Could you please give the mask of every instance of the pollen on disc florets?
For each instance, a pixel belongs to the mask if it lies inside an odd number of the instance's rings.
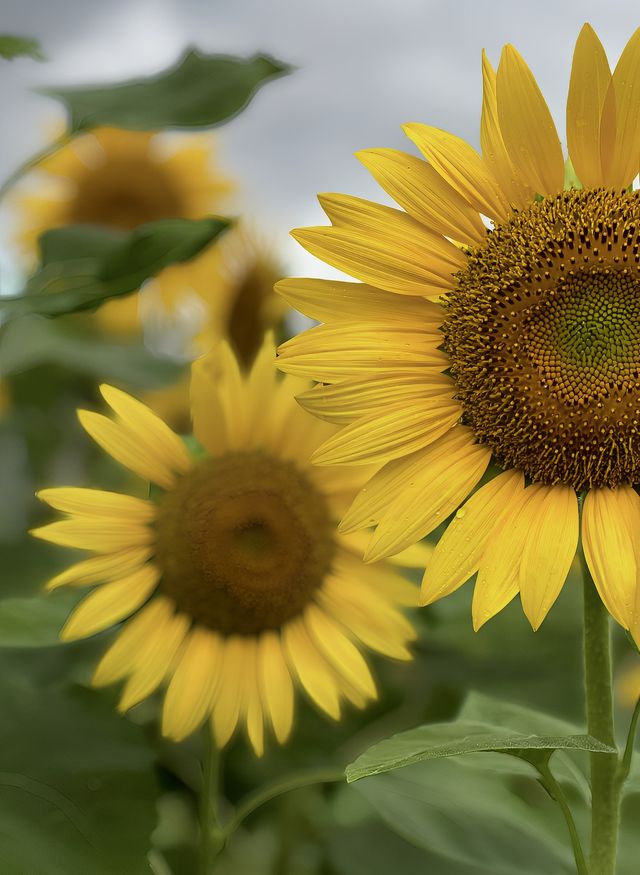
[[[569,484],[577,490],[640,481],[640,193],[602,190],[571,190],[535,203],[489,233],[485,244],[469,252],[468,267],[457,275],[456,288],[447,295],[444,336],[466,422],[473,428],[479,440],[491,446],[502,466],[519,468],[534,481]]]
[[[303,610],[330,570],[334,550],[333,525],[324,497],[292,463],[257,452],[237,453],[201,461],[162,497],[158,510],[156,560],[162,572],[160,587],[175,603],[178,609],[196,621],[224,634],[254,634],[267,629],[276,629]]]

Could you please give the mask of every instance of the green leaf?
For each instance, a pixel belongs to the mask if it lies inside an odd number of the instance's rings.
[[[0,846],[0,869],[4,875],[43,873],[50,875],[148,875],[147,854],[156,820],[156,800],[158,793],[154,754],[140,727],[121,717],[99,693],[64,685],[64,674],[71,657],[59,649],[49,652],[3,653],[0,692],[3,704],[0,720],[0,821],[3,825]]]
[[[437,862],[423,871],[476,875],[568,875],[576,871],[563,824],[553,803],[536,781],[531,765],[513,758],[514,775],[504,774],[494,768],[503,757],[488,752],[485,759],[462,757],[415,764],[401,771],[366,778],[352,788],[371,803],[385,823],[407,842],[446,862],[441,868]]]
[[[24,598],[19,597],[0,599],[0,648],[23,648],[46,647],[60,644],[59,632],[74,607],[84,593],[68,591]]]
[[[171,264],[189,260],[214,241],[229,225],[228,220],[216,218],[189,220],[176,218],[147,223],[130,232],[123,232],[87,226],[70,226],[47,231],[41,238],[41,265],[28,282],[24,294],[16,297],[0,297],[0,324],[25,315],[59,316],[75,312],[94,309],[107,299],[127,295],[139,289],[143,282]]]
[[[215,126],[235,116],[246,106],[257,89],[266,82],[289,71],[288,66],[267,56],[258,55],[245,59],[222,55],[205,55],[193,48],[185,53],[177,65],[155,76],[101,87],[59,87],[39,89],[42,93],[65,102],[70,115],[70,127],[73,133],[99,126],[111,126],[133,130],[158,130],[168,128],[202,128]]]
[[[461,719],[483,722],[503,730],[507,729],[526,734],[532,731],[540,735],[554,735],[565,736],[580,735],[580,728],[569,722],[546,713],[514,703],[471,691],[457,716]],[[571,748],[558,751],[554,758],[553,772],[558,780],[565,784],[571,783],[578,787],[586,800],[590,797],[588,758],[580,754],[580,750]]]
[[[45,61],[46,58],[37,39],[7,34],[0,34],[0,57],[8,60],[12,60],[18,57],[29,57],[38,61]]]
[[[352,782],[368,776],[391,771],[419,762],[466,754],[491,751],[515,754],[526,759],[528,751],[554,751],[560,749],[579,750],[615,754],[616,750],[587,735],[549,736],[514,733],[508,729],[501,730],[489,724],[465,720],[457,720],[451,723],[429,724],[393,736],[374,745],[346,768],[347,781]]]
[[[101,336],[93,336],[86,331],[80,331],[62,321],[57,321],[35,316],[27,316],[8,324],[0,336],[0,373],[4,377],[38,366],[55,364],[98,381],[114,381],[130,387],[145,389],[170,385],[178,380],[185,370],[184,366],[167,359],[161,359],[153,355],[143,343],[123,340],[118,343]]]

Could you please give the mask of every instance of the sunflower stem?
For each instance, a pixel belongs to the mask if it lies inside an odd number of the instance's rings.
[[[225,842],[224,833],[220,825],[219,810],[219,802],[221,767],[221,755],[214,742],[210,726],[206,723],[202,735],[202,780],[199,811],[200,841],[199,875],[210,875],[214,870],[216,859],[223,849]]]
[[[292,775],[268,785],[251,794],[240,804],[235,814],[225,826],[225,834],[228,838],[242,823],[247,817],[264,804],[288,792],[323,783],[337,783],[345,781],[344,769],[327,768],[307,771]]]
[[[611,657],[611,638],[608,612],[599,596],[583,557],[584,625],[584,659],[587,725],[589,734],[610,747],[616,748],[614,726]],[[591,752],[590,757],[591,791],[592,797],[590,875],[615,875],[620,808],[621,783],[618,778],[619,759],[615,755]]]
[[[562,788],[551,771],[549,764],[545,763],[537,766],[541,781],[552,799],[559,805],[566,823],[570,838],[578,875],[589,875],[589,871],[582,847],[579,834],[568,802]]]

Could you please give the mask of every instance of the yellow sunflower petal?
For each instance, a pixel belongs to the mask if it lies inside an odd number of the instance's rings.
[[[638,171],[638,156],[640,152],[640,28],[638,28],[627,43],[613,72],[604,103],[603,114],[607,114],[607,105],[615,107],[615,137],[612,144],[610,139],[611,133],[606,124],[602,127],[601,150],[601,159],[605,172],[606,186],[616,188],[625,188],[629,186]]]
[[[638,573],[636,552],[627,519],[630,511],[629,500],[625,493],[632,487],[619,487],[615,489],[590,489],[584,501],[582,517],[582,540],[585,557],[601,599],[611,614],[623,628],[629,628],[633,618]]]
[[[530,70],[521,56],[513,46],[507,45],[503,50],[497,73],[496,85],[499,122],[507,152],[521,179],[539,194],[551,196],[563,190],[564,180],[564,160],[562,150],[553,119],[545,101]]]
[[[570,157],[577,176],[585,187],[597,187],[604,184],[600,155],[600,124],[605,97],[611,78],[611,74],[605,51],[595,32],[589,24],[584,24],[577,40],[574,53],[566,112],[567,144]]]
[[[311,458],[314,463],[321,465],[351,464],[356,465],[385,463],[431,444],[452,428],[460,419],[462,411],[458,403],[449,398],[430,398],[428,403],[422,401],[395,406],[383,413],[376,414],[348,425],[317,448]]]
[[[119,711],[126,712],[154,692],[170,672],[179,649],[188,631],[190,621],[184,614],[172,616],[161,636],[156,629],[138,652],[134,667],[122,693],[118,706]]]
[[[423,160],[397,150],[380,148],[359,151],[356,156],[372,174],[385,191],[412,216],[430,229],[455,240],[474,246],[483,242],[486,236],[486,229],[480,217],[440,175],[436,170]]]
[[[439,328],[445,313],[439,305],[419,297],[393,294],[364,283],[307,278],[288,278],[278,282],[274,288],[294,308],[320,322],[352,321],[362,319],[366,321],[379,319],[398,323],[419,321],[426,327]]]
[[[536,192],[520,179],[505,147],[498,116],[495,72],[483,49],[482,58],[483,86],[483,97],[480,138],[483,159],[494,175],[510,204],[516,207],[526,207],[532,200]]]
[[[257,757],[261,757],[264,752],[264,712],[258,684],[258,643],[256,638],[247,637],[245,641],[245,665],[243,689],[243,700],[242,711],[248,739]]]
[[[412,659],[412,655],[407,646],[415,637],[415,632],[407,619],[384,599],[368,600],[366,594],[354,593],[351,588],[343,586],[346,578],[333,576],[326,579],[323,587],[318,593],[317,600],[321,607],[364,645],[372,650],[394,659],[405,661]]]
[[[183,442],[164,422],[143,403],[124,392],[111,386],[104,384],[100,386],[101,394],[124,424],[140,442],[141,446],[147,447],[157,460],[172,470],[180,472],[186,472],[191,466],[189,455]]]
[[[190,401],[194,435],[206,450],[213,455],[219,455],[225,452],[229,447],[225,415],[218,391],[218,382],[221,378],[218,361],[214,354],[208,354],[194,361],[191,368]]]
[[[441,338],[424,330],[421,326],[412,327],[362,322],[346,323],[323,325],[313,328],[281,345],[278,351],[278,365],[283,371],[296,375],[312,377],[320,381],[331,383],[346,379],[361,378],[370,375],[386,374],[391,367],[400,372],[407,370],[415,372],[416,366],[443,371],[450,363],[448,356],[436,347],[441,343]]]
[[[418,454],[422,454],[420,470],[413,479],[404,482],[395,498],[387,504],[365,555],[365,561],[374,561],[401,551],[430,533],[456,509],[480,480],[490,460],[491,451],[484,446],[472,443],[472,439],[458,450],[451,451],[450,432]]]
[[[492,219],[505,219],[509,212],[509,206],[505,196],[487,165],[480,156],[468,143],[452,134],[439,129],[422,124],[411,123],[402,127],[405,133],[412,140],[443,179],[460,194],[471,207]]]
[[[289,736],[293,725],[294,705],[294,689],[290,671],[286,663],[280,638],[275,632],[265,632],[259,639],[258,661],[259,683],[261,695],[265,711],[269,718],[277,740],[281,743],[285,742]]]
[[[577,498],[573,487],[556,485],[539,490],[529,505],[532,521],[525,543],[519,570],[519,586],[523,609],[534,630],[538,629],[562,589],[576,553],[579,535],[579,519]]]
[[[216,743],[220,748],[224,747],[233,734],[238,724],[242,702],[245,665],[245,649],[243,637],[233,635],[224,640],[222,661],[220,669],[220,682],[216,690],[211,719],[212,729]]]
[[[88,516],[61,520],[31,530],[31,535],[58,545],[102,553],[110,553],[151,544],[155,538],[154,532],[147,526],[134,524],[127,520]]]
[[[366,661],[359,650],[335,621],[317,605],[310,604],[304,614],[305,625],[314,642],[323,655],[340,677],[345,679],[365,698],[375,699],[377,695],[376,686]]]
[[[422,583],[421,604],[427,605],[454,591],[468,580],[477,570],[495,527],[502,524],[502,518],[516,492],[524,488],[523,474],[514,470],[504,472],[479,489],[458,511],[439,540],[424,574]]]
[[[310,637],[301,618],[296,618],[288,623],[283,629],[282,634],[284,649],[290,669],[298,678],[303,688],[318,707],[336,721],[340,716],[340,704],[336,681],[325,661]]]
[[[83,586],[92,585],[126,576],[147,562],[153,552],[153,547],[132,548],[118,552],[95,556],[75,564],[56,575],[46,585],[47,589],[52,590],[64,585],[77,586]]]
[[[88,637],[119,622],[137,610],[147,599],[156,587],[160,574],[159,570],[152,564],[147,564],[127,577],[105,584],[88,595],[75,609],[67,621],[61,632],[61,638],[66,641]]]
[[[185,644],[168,686],[164,701],[162,719],[162,731],[164,735],[178,741],[188,736],[199,727],[210,713],[219,676],[223,644],[220,636],[204,628],[195,626],[187,635]]]
[[[412,250],[427,253],[429,266],[437,275],[449,279],[452,271],[463,269],[466,265],[466,257],[460,249],[443,236],[431,231],[402,211],[358,197],[341,194],[327,193],[318,196],[320,204],[333,225],[364,233],[370,236],[377,236],[393,245],[407,246]]]
[[[318,417],[341,425],[364,416],[368,416],[388,410],[389,406],[401,402],[412,406],[420,400],[425,407],[431,402],[427,400],[440,397],[452,399],[456,393],[455,382],[448,376],[437,372],[425,378],[424,368],[417,368],[413,370],[403,370],[401,374],[369,376],[365,379],[347,381],[336,384],[318,385],[298,395],[297,400],[305,409]]]
[[[172,619],[174,612],[172,604],[169,600],[161,596],[156,596],[131,619],[125,625],[114,642],[101,659],[93,675],[92,682],[94,686],[105,686],[122,679],[132,671],[135,665],[140,651],[149,639],[156,634],[163,635]]]
[[[496,526],[481,559],[473,595],[472,612],[473,626],[476,631],[510,602],[518,592],[519,570],[523,549],[531,524],[531,515],[526,513],[527,506],[531,500],[542,487],[537,484],[524,489],[518,488],[512,496],[509,507],[505,509],[505,513],[500,526]]]
[[[451,288],[453,269],[444,277],[440,272],[440,260],[434,258],[430,252],[399,241],[390,242],[386,237],[336,226],[332,227],[321,226],[294,230],[292,235],[307,251],[339,270],[361,281],[390,292],[402,295],[417,295],[438,300],[443,292]]]
[[[62,487],[39,490],[37,497],[54,508],[67,513],[88,516],[126,519],[136,522],[150,522],[155,516],[155,506],[151,502],[127,495],[87,488]]]
[[[141,444],[129,430],[105,416],[91,411],[79,410],[78,417],[85,431],[108,453],[117,461],[144,479],[154,483],[166,489],[171,487],[176,479],[173,470],[161,460],[147,452],[147,447]]]
[[[383,466],[367,483],[365,487],[357,494],[351,506],[339,525],[339,531],[344,534],[376,524],[389,504],[389,496],[397,496],[405,483],[410,482],[419,475],[424,466],[423,462],[426,451],[416,451],[405,458],[392,461]],[[469,445],[473,439],[469,429],[460,426],[453,429],[442,441],[446,441],[449,452],[458,451],[461,447]]]

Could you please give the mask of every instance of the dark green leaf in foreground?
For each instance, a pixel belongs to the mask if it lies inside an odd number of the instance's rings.
[[[157,822],[156,803],[158,792],[154,754],[141,729],[116,714],[111,704],[97,693],[63,683],[72,657],[60,648],[53,652],[19,653],[3,652],[0,689],[3,705],[0,722],[0,871],[5,875],[89,875],[147,875],[150,836]]]
[[[576,870],[563,824],[552,801],[538,784],[532,766],[519,759],[488,752],[481,757],[455,757],[414,764],[405,769],[366,778],[353,786],[353,791],[363,795],[387,825],[407,842],[426,851],[432,865],[425,865],[424,872],[470,875],[568,875]],[[500,762],[506,760],[514,765],[511,774],[500,771]]]
[[[45,56],[38,41],[34,38],[5,34],[0,34],[0,57],[8,60],[12,60],[19,57],[29,57],[40,62],[46,60]]]
[[[155,76],[101,87],[60,87],[40,89],[42,93],[65,102],[70,115],[69,126],[73,133],[99,126],[111,126],[134,130],[158,130],[168,128],[201,128],[215,126],[239,113],[247,104],[257,89],[266,82],[289,71],[287,65],[263,55],[256,55],[247,59],[221,55],[205,55],[193,49],[185,53],[177,65]]]
[[[170,385],[178,380],[185,372],[185,367],[171,360],[155,357],[141,341],[116,341],[100,336],[93,336],[64,320],[54,320],[30,316],[13,321],[0,335],[0,373],[3,377],[43,365],[56,365],[81,374],[100,382],[116,381],[137,389],[146,389]]]
[[[171,264],[189,260],[214,241],[229,225],[228,220],[217,218],[191,220],[176,218],[147,223],[128,233],[87,226],[71,226],[47,231],[40,239],[42,262],[36,273],[29,279],[24,294],[16,297],[0,297],[0,324],[25,315],[55,317],[75,312],[94,309],[109,298],[118,297],[134,292],[147,280]]]
[[[570,723],[516,704],[476,693],[470,693],[457,719],[453,722],[428,724],[393,736],[372,746],[346,769],[347,780],[351,782],[370,775],[390,771],[418,762],[471,753],[496,751],[536,760],[536,751],[543,753],[543,760],[554,751],[585,751],[612,754],[617,752],[592,737],[581,733]],[[567,779],[580,784],[578,771],[569,762],[563,772]]]

